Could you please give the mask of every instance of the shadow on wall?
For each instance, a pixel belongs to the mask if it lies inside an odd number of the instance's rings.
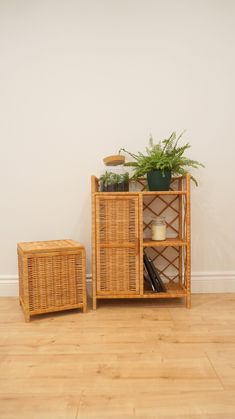
[[[74,229],[72,233],[74,239],[83,244],[85,248],[86,252],[86,266],[87,274],[91,274],[91,197],[89,192],[83,198],[83,202],[78,213],[75,223]]]

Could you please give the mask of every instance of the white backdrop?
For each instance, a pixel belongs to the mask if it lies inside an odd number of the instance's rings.
[[[231,0],[43,0],[0,0],[0,138],[1,144],[0,161],[1,199],[0,240],[0,281],[8,283],[17,276],[16,242],[25,241],[71,238],[81,241],[85,245],[87,253],[87,272],[91,273],[90,224],[90,175],[100,175],[104,167],[102,160],[105,155],[116,153],[122,146],[132,151],[145,150],[150,132],[157,141],[174,131],[187,130],[182,140],[191,142],[190,157],[202,161],[207,167],[194,172],[199,182],[199,188],[192,187],[192,264],[193,278],[201,281],[201,291],[206,281],[223,286],[222,290],[230,290],[235,280],[235,228],[234,168],[235,50],[235,2]]]

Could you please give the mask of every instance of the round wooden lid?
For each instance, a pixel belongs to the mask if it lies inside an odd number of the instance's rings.
[[[105,165],[109,166],[113,166],[120,165],[125,163],[125,156],[119,155],[110,155],[112,156],[108,156],[103,159],[103,160],[105,164]]]

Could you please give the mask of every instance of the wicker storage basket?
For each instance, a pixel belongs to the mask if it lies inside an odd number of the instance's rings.
[[[19,296],[21,305],[22,305],[26,321],[30,321],[30,316],[45,313],[77,308],[81,308],[86,312],[86,276],[85,249],[81,244],[72,240],[57,240],[53,241],[47,241],[18,243],[17,247],[18,259],[19,281]]]

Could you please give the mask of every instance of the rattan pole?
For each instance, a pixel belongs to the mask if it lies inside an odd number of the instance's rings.
[[[82,254],[82,268],[83,286],[83,312],[85,313],[87,310],[87,299],[86,282],[86,253],[85,249],[83,249]]]
[[[140,295],[143,295],[144,293],[144,283],[143,264],[143,231],[144,227],[143,220],[143,195],[140,195],[139,198],[139,223],[140,227],[139,248],[139,255],[140,271],[139,269],[140,275]]]
[[[97,190],[97,180],[95,176],[91,176],[91,182],[92,202],[92,290],[93,310],[97,309],[96,308],[96,219],[95,198],[95,193]]]
[[[184,239],[182,233],[182,216],[183,218],[182,209],[182,200],[184,199],[184,195],[179,195],[178,198],[179,224],[179,229],[178,236],[179,234],[179,239]],[[180,245],[179,250],[179,283],[182,287],[182,279],[183,261],[183,249]],[[178,185],[179,185],[178,189],[182,191],[183,184],[182,179],[181,177],[178,181]]]
[[[187,269],[186,267],[187,273],[187,291],[186,304],[187,308],[191,308],[191,218],[190,213],[191,215],[190,194],[190,187],[191,177],[189,173],[187,173],[186,178],[187,190],[186,199],[187,203],[186,208],[186,239],[187,243],[186,250],[186,263]]]

